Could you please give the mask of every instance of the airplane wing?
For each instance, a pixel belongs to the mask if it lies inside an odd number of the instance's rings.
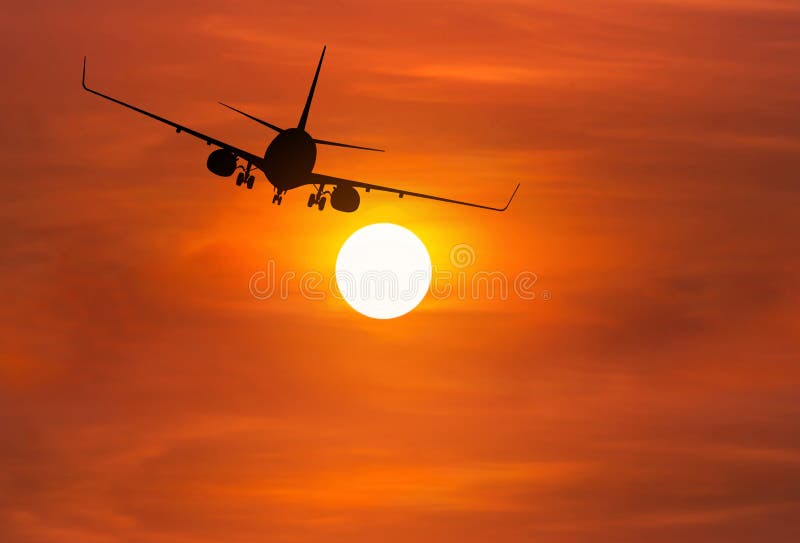
[[[214,145],[230,151],[239,157],[251,163],[256,166],[260,165],[263,158],[216,139],[197,131],[164,118],[90,88],[86,84],[86,56],[84,60],[82,84],[84,90],[130,109],[168,125],[176,129],[177,133],[184,132],[197,138],[205,141],[209,145]]]
[[[519,182],[504,207],[496,207],[441,197],[399,189],[340,178],[315,173],[311,173],[308,183],[320,185],[321,184],[341,186],[347,186],[355,188],[363,188],[368,192],[372,190],[388,192],[398,194],[401,199],[405,195],[449,203],[497,211],[504,211],[508,208],[520,185]]]

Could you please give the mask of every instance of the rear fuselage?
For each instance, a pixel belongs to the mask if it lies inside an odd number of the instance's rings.
[[[308,176],[312,171],[316,160],[316,145],[310,135],[300,128],[291,128],[285,130],[276,136],[269,145],[265,152],[262,169],[270,182],[279,190],[284,191],[306,184]]]

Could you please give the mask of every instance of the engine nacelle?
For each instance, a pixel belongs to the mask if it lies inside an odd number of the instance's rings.
[[[235,172],[237,165],[237,159],[235,155],[226,149],[218,149],[210,153],[207,162],[207,168],[213,173],[219,176],[225,177],[229,177]]]
[[[359,207],[360,201],[360,196],[358,192],[355,188],[347,186],[337,186],[331,194],[330,199],[331,206],[338,211],[347,212],[353,212]]]

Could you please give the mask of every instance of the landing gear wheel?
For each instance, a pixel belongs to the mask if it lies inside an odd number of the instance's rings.
[[[237,186],[241,186],[245,181],[244,174],[240,172],[237,176],[236,183]]]
[[[246,181],[247,187],[248,189],[252,189],[254,184],[255,179],[252,175],[247,178],[247,183]]]
[[[324,208],[326,203],[326,199],[325,197],[321,197],[317,203],[318,208],[321,212]]]
[[[273,204],[277,204],[279,200],[280,196],[277,194],[276,193],[273,197],[272,202]]]
[[[310,208],[314,206],[316,202],[316,195],[315,193],[311,193],[309,196],[307,204],[308,207]]]

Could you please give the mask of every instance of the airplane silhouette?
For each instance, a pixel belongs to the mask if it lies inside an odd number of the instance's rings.
[[[92,89],[86,85],[86,56],[84,60],[82,84],[84,89],[89,92],[159,121],[175,128],[177,133],[184,132],[219,148],[209,154],[206,167],[213,173],[223,177],[230,177],[238,170],[243,170],[237,175],[236,186],[245,185],[252,190],[255,179],[252,173],[253,168],[261,170],[274,188],[273,204],[281,204],[283,195],[288,191],[300,187],[310,185],[316,189],[308,197],[308,207],[317,206],[320,211],[324,209],[326,202],[326,194],[330,196],[331,206],[338,211],[353,212],[360,206],[360,195],[356,188],[362,188],[367,192],[374,190],[398,194],[402,199],[405,195],[496,211],[506,211],[519,187],[518,183],[505,206],[495,207],[335,177],[313,172],[316,159],[316,145],[326,145],[380,152],[383,150],[312,138],[306,130],[309,113],[326,48],[324,47],[297,127],[284,129],[221,102],[220,104],[279,133],[267,147],[263,157],[253,154],[130,104]],[[245,162],[244,166],[238,163],[240,158]],[[333,190],[326,190],[326,186],[331,186]]]

